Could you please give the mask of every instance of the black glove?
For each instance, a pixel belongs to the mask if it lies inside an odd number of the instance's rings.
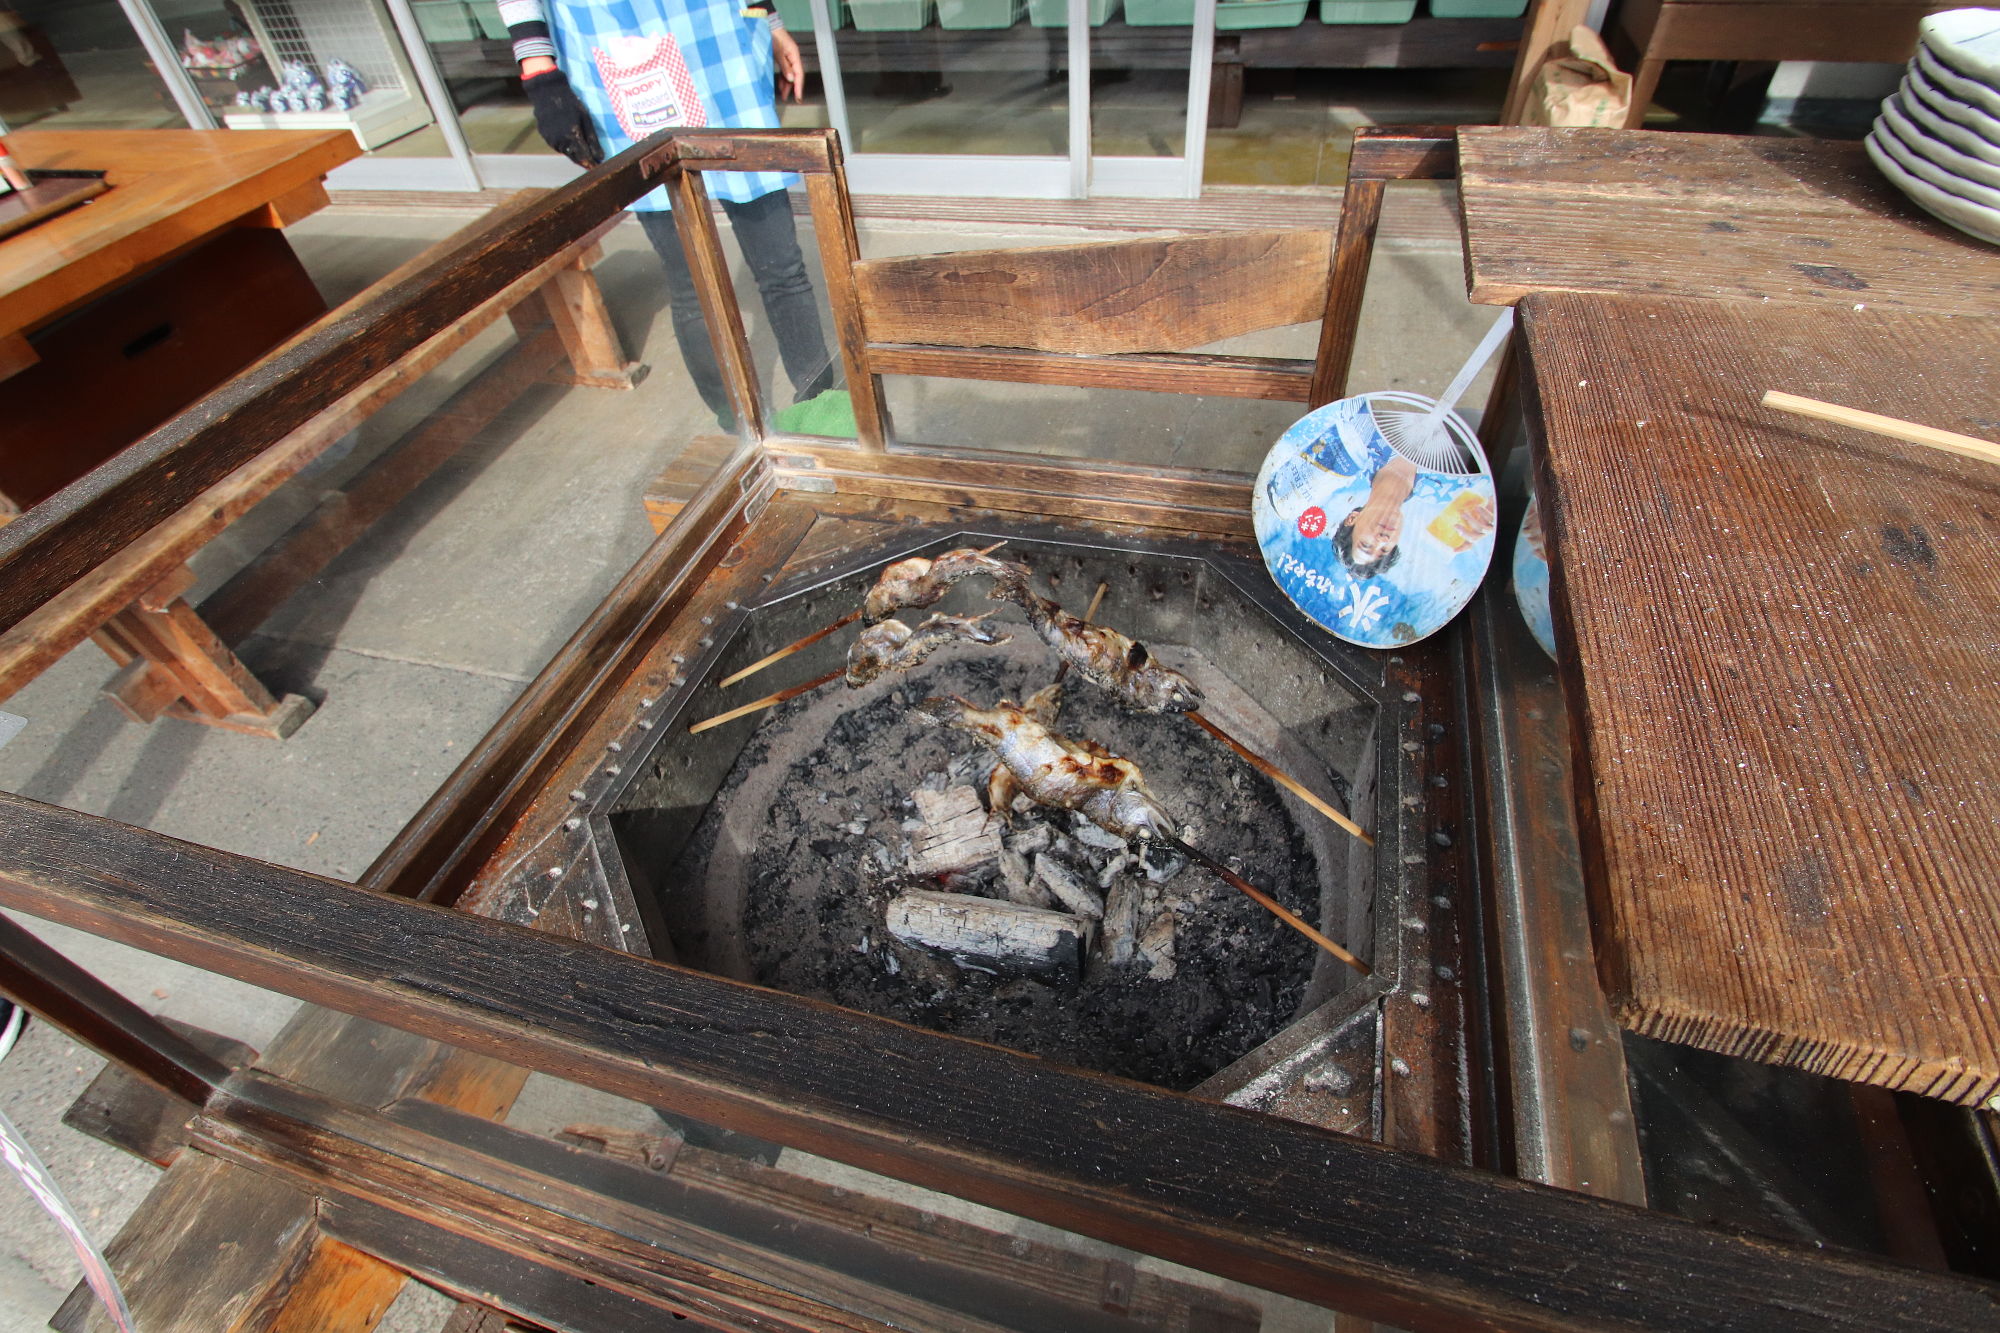
[[[602,146],[591,118],[561,70],[551,69],[523,80],[522,87],[530,99],[539,133],[548,145],[582,167],[594,167],[603,160]]]

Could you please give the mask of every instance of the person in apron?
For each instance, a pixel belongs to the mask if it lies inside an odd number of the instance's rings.
[[[804,70],[798,47],[775,14],[745,14],[742,0],[499,0],[540,134],[551,147],[587,168],[661,130],[673,127],[771,128],[779,125],[776,98],[780,85],[795,101],[803,94]],[[798,244],[788,192],[797,176],[780,172],[711,172],[704,175],[712,196],[720,200],[755,280],[797,402],[832,387],[834,375],[811,282]],[[663,187],[629,204],[665,265],[675,337],[699,394],[727,430],[735,420]]]

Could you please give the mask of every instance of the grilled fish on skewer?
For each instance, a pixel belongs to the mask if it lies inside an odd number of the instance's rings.
[[[939,613],[930,616],[914,629],[902,621],[891,617],[860,632],[847,655],[846,682],[856,688],[891,670],[906,671],[922,663],[941,646],[956,641],[991,645],[1005,642],[1011,637],[986,623],[992,613],[970,618]]]
[[[1034,592],[1022,567],[1009,565],[1009,574],[997,575],[991,597],[1020,605],[1040,637],[1055,649],[1060,659],[1137,711],[1152,713],[1183,712],[1199,708],[1203,698],[1200,689],[1186,676],[1154,660],[1144,645],[1110,628],[1084,621],[1064,611],[1058,604]]]
[[[912,557],[895,563],[886,568],[865,596],[862,614],[864,622],[872,625],[885,619],[900,609],[923,609],[939,601],[955,583],[978,574],[997,578],[1027,578],[1026,566],[993,558],[987,551],[958,547],[934,558]]]
[[[953,640],[991,645],[1006,642],[1009,636],[986,624],[989,614],[973,617],[933,614],[914,630],[900,620],[891,619],[865,629],[850,648],[845,669],[840,668],[692,724],[688,729],[692,735],[777,705],[817,689],[844,676],[849,687],[860,688],[889,670],[906,671],[922,663],[938,648]]]
[[[917,705],[917,712],[931,723],[965,729],[994,751],[1000,760],[995,777],[1005,772],[1012,785],[1042,804],[1080,812],[1093,823],[1123,839],[1157,839],[1195,860],[1331,955],[1367,976],[1369,966],[1232,870],[1175,836],[1170,819],[1150,792],[1137,765],[1093,743],[1055,735],[1010,700],[984,711],[957,697],[928,699]],[[1010,805],[995,803],[994,812],[1005,815]]]
[[[915,707],[930,722],[967,731],[995,752],[1014,787],[1040,804],[1080,812],[1097,825],[1126,840],[1174,836],[1172,821],[1150,792],[1137,765],[1088,742],[1081,742],[1052,733],[1017,704],[1004,700],[992,709],[979,709],[960,697],[927,699]],[[1008,804],[996,805],[994,813],[1006,815]]]

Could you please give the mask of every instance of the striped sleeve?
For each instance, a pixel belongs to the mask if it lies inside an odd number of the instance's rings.
[[[498,8],[513,44],[513,56],[517,63],[536,57],[554,58],[556,53],[551,37],[542,0],[499,0]]]

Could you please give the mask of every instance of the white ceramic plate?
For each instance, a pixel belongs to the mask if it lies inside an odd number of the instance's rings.
[[[1871,133],[1869,140],[1895,160],[1900,167],[1934,187],[1954,195],[2000,216],[2000,190],[1976,183],[1955,175],[1912,151],[1884,126],[1878,125]]]
[[[1929,15],[1920,21],[1920,40],[1939,59],[1967,77],[1980,80],[1993,87],[2000,88],[2000,9],[1965,8]]]
[[[1981,82],[1967,77],[1946,66],[1926,47],[1920,46],[1912,62],[1912,68],[1920,72],[1933,87],[1978,111],[1988,120],[2000,119],[2000,91]]]
[[[1885,176],[1917,205],[1961,231],[1990,243],[2000,244],[2000,211],[1989,209],[1929,184],[1903,168],[1871,135],[1865,142],[1868,154]]]
[[[1934,140],[1950,145],[1959,151],[2000,167],[2000,145],[1988,140],[1972,129],[1935,109],[1908,79],[1891,99],[1899,113]]]
[[[1964,181],[1991,189],[2000,190],[2000,166],[1974,158],[1927,134],[1900,110],[1893,98],[1884,102],[1883,111],[1876,128],[1893,134],[1900,145],[1930,164]]]

